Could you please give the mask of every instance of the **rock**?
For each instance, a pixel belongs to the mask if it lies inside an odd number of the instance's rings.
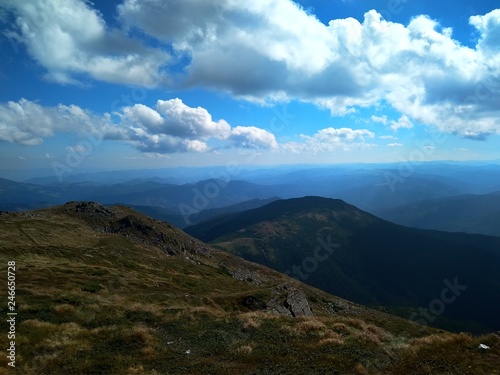
[[[278,287],[275,290],[276,297],[271,300],[267,303],[267,310],[275,313],[294,317],[303,316],[312,316],[314,315],[310,307],[305,293],[301,290],[285,284]]]
[[[479,346],[480,349],[486,349],[484,350],[490,349],[490,347],[486,345],[481,343]]]
[[[90,216],[105,217],[114,217],[115,214],[100,204],[96,202],[77,202],[73,201],[67,203],[64,205],[67,209],[71,207],[75,208],[76,212],[85,214]]]
[[[307,298],[305,294],[302,290],[298,289],[292,289],[289,293],[285,302],[285,306],[289,309],[294,317],[299,316],[312,316],[313,314],[308,302]]]

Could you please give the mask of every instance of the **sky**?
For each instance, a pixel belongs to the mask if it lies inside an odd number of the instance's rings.
[[[0,171],[45,168],[60,176],[86,169],[124,169],[237,164],[276,165],[297,163],[326,164],[361,162],[422,162],[434,160],[500,160],[500,8],[499,1],[403,0],[256,0],[247,2],[235,0],[132,0],[91,2],[79,0],[1,0],[0,11]]]

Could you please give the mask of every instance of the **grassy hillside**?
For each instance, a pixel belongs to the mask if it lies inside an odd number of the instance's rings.
[[[464,287],[452,302],[434,309],[440,312],[426,319],[429,324],[452,330],[468,330],[476,332],[495,331],[500,329],[498,314],[500,306],[500,239],[496,237],[479,236],[419,230],[400,226],[382,220],[342,201],[317,197],[293,199],[277,201],[260,208],[215,219],[186,229],[188,233],[237,255],[287,273],[311,285],[347,299],[373,306],[381,305],[403,316],[407,317],[430,305],[451,282]]]
[[[211,248],[167,224],[149,218],[124,207],[106,208],[97,204],[72,202],[60,207],[23,213],[1,213],[0,218],[0,256],[5,275],[8,261],[16,261],[16,338],[16,369],[8,368],[6,356],[0,356],[0,374],[44,375],[141,374],[408,374],[499,374],[500,338],[495,335],[476,337],[465,334],[452,334],[426,327],[351,303],[302,284],[276,272]],[[292,296],[304,296],[302,303],[312,311],[312,315],[293,314],[289,303]],[[7,348],[6,335],[1,335],[0,346]],[[0,310],[5,317],[8,305],[4,302]],[[480,342],[490,346],[489,350],[478,349]]]

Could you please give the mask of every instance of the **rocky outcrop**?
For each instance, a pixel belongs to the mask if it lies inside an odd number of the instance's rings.
[[[171,256],[180,256],[190,259],[189,257],[200,253],[207,255],[211,252],[208,247],[200,242],[191,238],[181,231],[173,227],[167,223],[161,222],[141,214],[133,212],[125,207],[106,207],[96,202],[73,202],[66,203],[63,207],[65,212],[76,215],[101,233],[109,233],[118,234],[144,245],[152,246],[160,248],[167,254]]]
[[[81,214],[84,214],[88,216],[107,218],[114,217],[115,214],[100,204],[96,202],[76,202],[72,201],[74,202],[69,202],[64,205],[65,209],[66,208],[74,207],[75,211]]]
[[[273,313],[295,317],[302,316],[310,316],[314,315],[309,305],[309,303],[305,294],[302,290],[285,284],[275,288],[275,297],[267,303],[266,310]]]

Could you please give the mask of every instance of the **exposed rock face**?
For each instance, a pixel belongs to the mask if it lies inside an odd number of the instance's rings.
[[[86,214],[90,216],[103,217],[114,217],[115,214],[100,204],[96,202],[69,202],[65,204],[65,207],[70,207],[74,206],[76,212]]]
[[[69,213],[76,213],[78,217],[84,220],[95,229],[103,233],[113,233],[121,235],[142,244],[154,246],[163,249],[168,255],[188,257],[200,253],[207,255],[210,251],[205,245],[190,238],[184,233],[168,224],[160,222],[141,214],[136,213],[124,212],[118,208],[108,208],[96,202],[77,202],[73,201],[67,203],[63,206],[65,211]]]
[[[271,300],[267,303],[267,310],[274,313],[286,315],[294,317],[301,316],[310,316],[314,315],[310,307],[305,293],[301,290],[285,284],[280,286],[275,289],[276,297]]]

